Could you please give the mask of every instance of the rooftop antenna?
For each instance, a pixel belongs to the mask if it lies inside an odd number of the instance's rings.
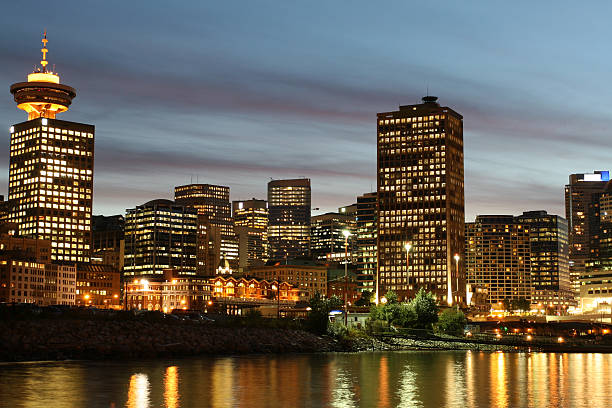
[[[42,66],[42,71],[47,73],[46,68],[48,62],[46,59],[46,55],[48,51],[46,47],[47,43],[48,43],[46,30],[44,30],[44,33],[43,38],[41,41],[43,44],[43,48],[41,49],[42,55],[42,59],[40,62]]]

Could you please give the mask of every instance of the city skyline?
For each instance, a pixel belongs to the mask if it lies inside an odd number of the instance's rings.
[[[312,206],[326,212],[354,202],[357,196],[375,190],[375,129],[372,124],[375,113],[418,101],[428,91],[465,115],[466,221],[480,214],[518,214],[526,210],[546,210],[552,214],[563,214],[563,189],[569,174],[609,168],[601,148],[612,124],[606,114],[612,106],[599,98],[608,60],[597,50],[606,37],[594,35],[605,28],[603,17],[592,17],[568,6],[546,31],[530,28],[549,11],[543,4],[500,11],[495,23],[478,19],[495,11],[493,5],[438,6],[418,5],[403,24],[391,13],[360,7],[353,10],[326,4],[321,14],[312,5],[268,12],[273,3],[230,9],[220,5],[186,4],[171,11],[179,25],[165,23],[164,9],[157,4],[136,14],[136,5],[121,5],[123,13],[113,14],[113,24],[88,24],[112,13],[112,2],[79,11],[72,2],[65,2],[46,14],[30,15],[27,5],[9,4],[2,20],[0,48],[6,58],[1,80],[8,84],[24,76],[39,59],[40,33],[45,27],[49,34],[48,58],[65,81],[79,90],[78,102],[62,119],[96,123],[97,134],[94,214],[121,214],[133,206],[157,198],[171,198],[173,186],[196,182],[231,186],[231,200],[265,197],[268,178],[283,179],[303,176],[312,179]],[[6,125],[22,119],[7,92],[0,105],[0,118]],[[451,17],[465,20],[464,32],[445,24]],[[63,24],[63,12],[81,13],[69,27]],[[3,167],[8,168],[8,139],[0,152]],[[580,59],[563,51],[567,49],[581,49]],[[586,21],[593,29],[586,33],[578,27]],[[5,194],[8,171],[0,179]],[[427,41],[409,41],[422,33]],[[29,25],[20,24],[27,12]],[[421,20],[419,14],[439,17]]]

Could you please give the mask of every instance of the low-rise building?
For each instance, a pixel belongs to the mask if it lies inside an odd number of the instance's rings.
[[[249,270],[249,275],[259,279],[269,281],[273,280],[287,282],[292,285],[308,291],[312,295],[317,292],[324,296],[327,296],[327,267],[323,265],[317,265],[311,262],[294,260],[282,264],[279,262],[273,265],[269,265],[260,267],[254,267]]]
[[[149,279],[136,279],[126,282],[125,293],[126,308],[130,310],[139,310],[162,311],[169,314],[173,309],[195,310],[204,310],[211,297],[210,284],[208,278],[193,276],[168,276],[167,273],[165,278]]]
[[[120,281],[120,273],[113,265],[85,264],[78,264],[76,269],[77,273],[76,278],[76,305],[92,306],[100,308],[119,308],[121,300],[120,295],[121,290]]]

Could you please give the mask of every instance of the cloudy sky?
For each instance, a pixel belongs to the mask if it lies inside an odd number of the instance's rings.
[[[612,154],[611,6],[603,3],[507,1],[434,2],[329,0],[323,1],[150,1],[144,2],[122,1],[4,2],[0,16],[0,82],[6,85],[0,97],[0,121],[7,129],[0,151],[0,191],[6,194],[8,173],[8,126],[25,120],[25,113],[17,110],[8,89],[11,83],[22,81],[40,59],[40,32],[47,29],[50,64],[55,64],[63,82],[78,89],[72,108],[60,118],[96,125],[94,214],[115,214],[155,198],[172,197],[173,186],[194,181],[231,186],[231,199],[264,198],[269,178],[311,177],[314,206],[324,211],[354,202],[355,196],[375,189],[376,144],[375,113],[395,110],[400,104],[417,103],[427,90],[464,116],[466,219],[471,221],[476,214],[511,213],[542,209],[563,215],[563,187],[571,173],[610,169]]]

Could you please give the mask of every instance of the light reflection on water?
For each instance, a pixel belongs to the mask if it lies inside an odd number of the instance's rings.
[[[95,407],[166,408],[193,407],[333,407],[342,408],[365,407],[521,407],[609,407],[612,390],[612,354],[528,354],[469,352],[388,352],[349,354],[269,355],[145,361],[33,363],[0,365],[0,406],[32,408]]]

